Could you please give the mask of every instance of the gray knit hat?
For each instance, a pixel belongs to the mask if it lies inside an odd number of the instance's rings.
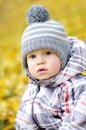
[[[62,69],[64,68],[68,60],[70,47],[69,46],[68,42],[68,38],[67,36],[64,28],[60,23],[53,20],[49,20],[50,17],[49,14],[48,10],[44,7],[40,5],[33,5],[27,12],[27,21],[29,25],[25,30],[22,37],[22,59],[23,67],[26,68],[27,68],[27,64],[26,55],[32,51],[35,50],[47,48],[55,50],[59,56],[61,60],[62,64]]]

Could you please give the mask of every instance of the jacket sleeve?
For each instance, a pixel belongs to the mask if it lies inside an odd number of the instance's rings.
[[[17,112],[16,116],[15,125],[15,129],[18,130],[33,130],[31,129],[29,123],[30,125],[28,117],[28,111],[27,113],[28,109],[28,102],[30,97],[30,93],[29,84],[26,88],[26,90],[22,98],[21,103]]]
[[[71,112],[66,115],[63,119],[62,126],[58,129],[61,130],[86,130],[86,85],[86,84],[84,84],[82,80],[82,84],[83,84],[82,87],[84,87],[85,86],[85,88],[83,92],[79,97],[77,104],[76,102]],[[78,68],[77,66],[74,66],[74,72],[72,72],[74,76],[75,75],[78,73],[80,73],[86,70],[86,44],[82,41],[76,38],[69,37],[69,43],[71,46],[71,57],[68,65],[68,67],[73,60],[76,64],[77,61],[78,65]],[[77,57],[76,61],[74,61],[74,57],[75,58]],[[70,71],[71,70],[69,70],[68,75]],[[77,67],[77,69],[75,68]]]
[[[67,115],[66,116],[63,120],[62,125],[59,129],[60,130],[85,130],[86,128],[86,89],[80,96],[79,100],[78,101],[75,105],[72,111]]]
[[[28,113],[27,115],[25,108],[26,110],[26,104],[22,102],[20,106],[16,116],[15,127],[16,130],[32,130],[30,127],[28,117]]]

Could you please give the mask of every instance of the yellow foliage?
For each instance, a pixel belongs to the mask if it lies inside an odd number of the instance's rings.
[[[10,125],[3,129],[4,130],[15,130],[14,125],[15,124],[10,124]]]
[[[25,89],[26,84],[28,83],[28,79],[26,77],[25,72],[22,68],[21,61],[21,42],[20,44],[21,39],[22,31],[23,33],[25,27],[27,26],[26,21],[25,14],[27,9],[33,4],[41,4],[45,6],[49,9],[51,15],[51,19],[54,19],[60,21],[65,27],[67,31],[68,35],[76,36],[84,40],[86,40],[86,0],[53,0],[19,0],[15,1],[7,0],[5,2],[2,0],[0,2],[0,130],[14,130],[14,126],[15,116],[20,102],[21,96],[23,93]],[[86,72],[83,72],[83,74],[86,74]]]

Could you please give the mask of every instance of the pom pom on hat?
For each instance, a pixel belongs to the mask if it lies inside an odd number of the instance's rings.
[[[44,6],[38,5],[34,4],[36,5],[34,5],[27,11],[27,15],[26,20],[27,18],[27,23],[29,24],[37,22],[44,22],[48,20],[49,20],[50,17],[49,12]]]
[[[24,69],[28,70],[27,64],[26,55],[32,51],[42,49],[46,49],[46,48],[55,50],[59,56],[61,60],[62,65],[61,68],[61,69],[65,69],[64,68],[68,60],[70,51],[70,47],[68,42],[68,38],[65,31],[64,27],[58,22],[54,20],[49,20],[50,16],[48,11],[44,6],[38,5],[33,5],[27,12],[27,21],[29,25],[30,23],[30,26],[29,26],[25,29],[23,34],[22,37],[22,62]]]

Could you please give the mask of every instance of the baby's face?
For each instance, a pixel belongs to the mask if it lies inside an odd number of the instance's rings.
[[[33,51],[27,55],[27,63],[30,74],[35,78],[41,80],[48,79],[52,77],[58,73],[61,67],[61,61],[59,57],[56,52],[50,49],[43,49],[39,50]]]

